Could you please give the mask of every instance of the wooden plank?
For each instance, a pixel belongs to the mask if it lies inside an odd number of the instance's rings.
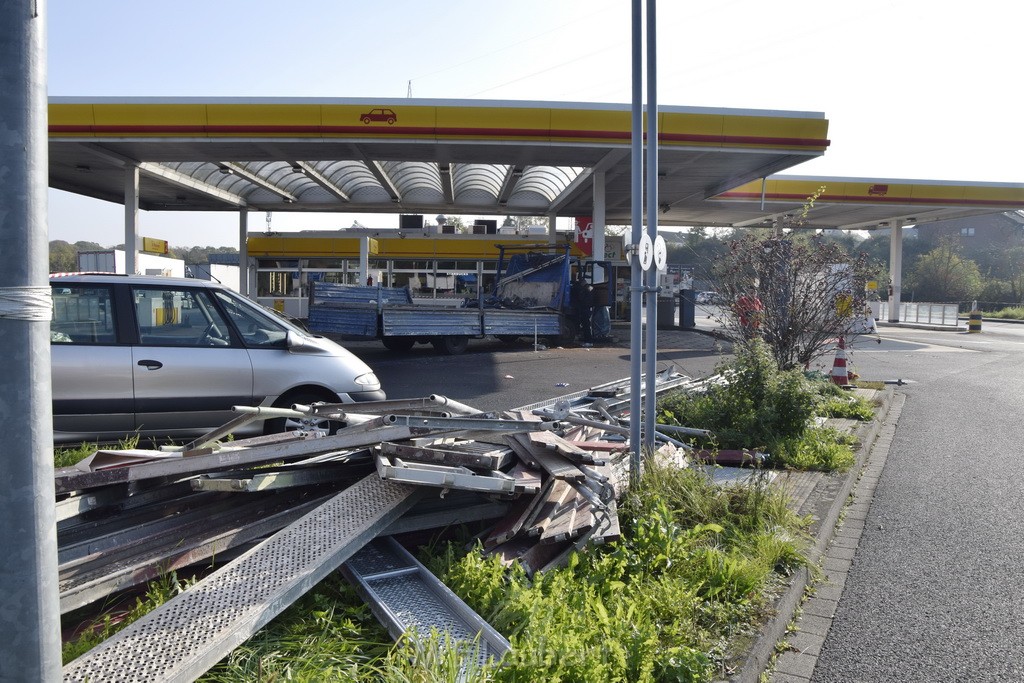
[[[534,518],[530,520],[527,531],[528,535],[542,535],[547,528],[551,525],[556,517],[568,506],[575,506],[574,498],[577,494],[570,484],[563,480],[555,480],[544,499],[537,509]]]
[[[524,452],[543,469],[556,479],[578,481],[586,477],[582,471],[562,455],[540,445],[534,444],[531,439],[531,433],[517,433],[510,436],[509,444],[513,447],[517,454],[524,458]]]
[[[580,537],[595,526],[595,520],[591,504],[585,498],[574,491],[574,495],[567,498],[564,505],[559,507],[543,530],[540,541],[547,544],[576,539]]]
[[[489,549],[510,541],[519,534],[545,499],[550,488],[555,480],[551,479],[543,490],[532,496],[522,496],[513,503],[509,511],[495,526],[483,541],[484,548]]]
[[[597,464],[598,460],[593,453],[587,451],[572,442],[566,440],[556,434],[547,431],[529,432],[529,437],[532,444],[554,451],[575,464]]]
[[[520,462],[507,472],[508,476],[512,477],[515,481],[514,487],[516,492],[521,493],[531,494],[539,492],[542,486],[542,478],[540,472]]]

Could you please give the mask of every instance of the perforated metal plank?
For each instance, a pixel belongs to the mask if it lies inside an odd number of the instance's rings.
[[[447,634],[457,642],[471,643],[478,638],[477,660],[481,665],[491,658],[500,659],[511,647],[508,641],[469,607],[391,537],[377,539],[354,555],[343,567],[343,571],[367,602],[375,615],[396,640],[405,633],[413,630],[421,636],[428,636],[433,628]]]
[[[63,680],[94,683],[111,682],[193,681],[243,641],[248,638],[355,553],[415,502],[415,488],[382,481],[373,473],[267,540],[63,668]]]

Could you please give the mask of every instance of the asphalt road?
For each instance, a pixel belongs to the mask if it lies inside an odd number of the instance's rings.
[[[1022,390],[1024,386],[1024,326],[986,322],[982,334],[882,328],[883,344],[859,342],[850,354],[850,364],[866,379],[905,379],[907,399],[883,473],[876,489],[856,556],[812,680],[820,682],[965,681],[1024,681],[1024,545],[1024,507],[1020,504],[1024,462],[1020,455]]]
[[[437,394],[452,398],[484,411],[509,409],[576,392],[604,383],[629,378],[631,373],[629,330],[617,327],[612,330],[616,342],[587,348],[575,345],[534,350],[532,340],[523,339],[511,346],[489,339],[471,340],[467,353],[455,356],[438,355],[430,345],[416,345],[410,352],[398,353],[386,350],[380,342],[340,342],[370,365],[379,378],[389,398],[415,398]],[[724,358],[721,344],[711,337],[695,332],[659,331],[657,365],[659,370],[674,366],[679,372],[692,377],[707,377]]]

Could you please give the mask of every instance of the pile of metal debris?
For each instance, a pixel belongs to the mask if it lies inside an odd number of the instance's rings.
[[[174,570],[216,563],[217,567],[195,585],[63,668],[66,681],[194,680],[333,571],[341,567],[395,638],[412,628],[424,633],[437,626],[457,639],[480,639],[480,658],[500,656],[510,645],[393,540],[394,535],[476,523],[484,549],[533,572],[558,565],[583,544],[612,541],[619,536],[615,505],[629,477],[628,432],[629,381],[625,380],[494,415],[440,396],[365,404],[295,406],[292,411],[249,409],[227,425],[185,446],[160,450],[98,451],[77,466],[56,473],[61,614],[92,605]],[[233,441],[226,437],[242,423],[283,416],[332,420],[345,425],[330,436],[311,430]],[[699,388],[704,384],[668,371],[656,377],[655,392]],[[682,446],[670,436],[659,434],[660,440]]]

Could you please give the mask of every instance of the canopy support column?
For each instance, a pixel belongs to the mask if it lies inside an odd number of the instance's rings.
[[[367,236],[361,236],[359,239],[359,276],[360,280],[357,284],[369,283],[369,244],[370,238]]]
[[[125,181],[124,196],[125,218],[125,274],[134,274],[138,272],[138,223],[139,201],[139,168],[137,164],[131,163],[125,165]]]
[[[888,321],[892,323],[899,322],[901,301],[902,239],[902,221],[898,219],[893,221],[890,237],[890,260],[889,267],[891,283],[888,306]]]
[[[606,216],[605,171],[594,171],[593,178],[592,244],[592,259],[596,261],[603,261],[605,253],[605,226]],[[606,282],[607,276],[603,267],[595,263],[593,274],[593,283],[598,284]]]

